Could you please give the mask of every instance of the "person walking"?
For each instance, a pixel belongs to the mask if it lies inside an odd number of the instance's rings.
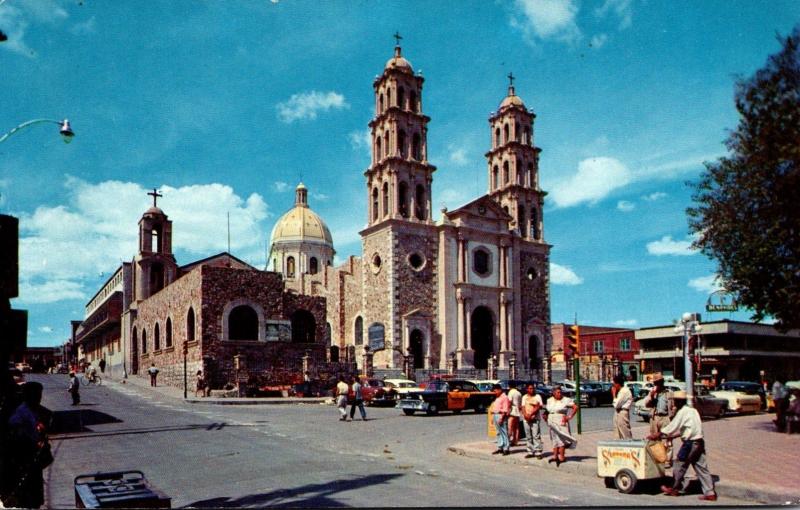
[[[786,425],[786,410],[788,409],[789,403],[788,392],[785,386],[785,377],[779,373],[776,377],[772,387],[772,395],[774,403],[776,417],[774,422],[779,432],[784,432]]]
[[[42,471],[54,461],[46,432],[52,413],[41,405],[43,386],[37,382],[27,382],[22,386],[23,403],[18,406],[8,422],[7,458],[15,460],[5,468],[2,484],[2,502],[6,507],[39,508],[44,502],[44,483]]]
[[[533,458],[542,459],[543,449],[543,443],[541,438],[540,421],[540,411],[543,405],[541,397],[535,392],[535,388],[533,384],[528,384],[526,388],[526,394],[522,396],[521,403],[521,408],[522,420],[526,439],[527,453],[525,458]]]
[[[630,389],[624,386],[624,377],[620,374],[616,374],[613,379],[613,386],[614,398],[612,404],[614,409],[613,422],[615,437],[617,439],[632,439],[632,432],[630,422],[630,409],[633,399]]]
[[[150,376],[150,381],[151,387],[156,387],[157,385],[157,376],[159,372],[154,363],[152,363],[150,368],[148,369],[148,373]]]
[[[101,358],[98,364],[101,371],[101,373],[103,373],[104,375],[106,364],[105,358]]]
[[[345,381],[343,377],[339,377],[338,382],[336,386],[336,404],[340,414],[340,421],[347,421],[347,399],[349,391],[349,387]]]
[[[650,429],[650,434],[656,434],[669,424],[670,420],[670,416],[674,413],[670,392],[665,388],[665,382],[662,374],[659,372],[652,374],[652,379],[654,386],[645,398],[644,403],[645,407],[651,408]],[[666,439],[664,442],[667,454],[666,466],[671,467],[673,455],[672,448],[672,443],[670,439]]]
[[[201,397],[207,397],[208,395],[207,391],[208,385],[203,374],[202,370],[198,370],[196,374],[196,385],[195,396],[197,396],[198,392],[201,394]]]
[[[353,395],[353,400],[350,411],[350,419],[354,421],[355,411],[357,406],[363,421],[367,421],[366,413],[363,400],[362,385],[357,377],[353,377],[351,380],[352,383],[351,388]]]
[[[561,386],[556,386],[553,390],[553,394],[548,400],[546,406],[546,420],[550,429],[550,437],[553,447],[553,455],[547,462],[555,462],[557,466],[566,461],[565,456],[565,449],[568,447],[573,447],[576,443],[571,434],[569,423],[578,412],[578,407],[572,399],[568,397],[563,397]]]
[[[511,403],[508,397],[503,391],[500,384],[493,384],[493,392],[496,397],[492,405],[493,415],[493,420],[496,431],[497,450],[491,453],[506,455],[510,454],[510,446],[508,432],[508,419],[510,415]]]
[[[659,431],[648,436],[649,440],[657,440],[663,437],[670,438],[681,437],[682,444],[677,456],[678,463],[673,472],[673,482],[671,487],[665,485],[661,487],[662,492],[669,496],[678,496],[685,492],[689,484],[689,480],[685,478],[686,472],[691,464],[701,485],[703,493],[698,499],[706,501],[717,501],[717,495],[715,489],[714,482],[708,467],[705,454],[705,446],[700,415],[697,410],[687,405],[687,394],[683,391],[676,391],[672,397],[677,411],[672,421]]]
[[[79,393],[80,386],[80,382],[76,376],[74,372],[70,372],[69,377],[69,385],[67,391],[71,394],[72,400],[72,405],[79,405],[80,401],[80,391]]]
[[[519,429],[521,413],[522,398],[522,394],[516,387],[516,381],[509,381],[508,387],[509,385],[508,397],[511,403],[511,407],[508,425],[509,429],[509,441],[511,446],[516,446],[519,440]]]

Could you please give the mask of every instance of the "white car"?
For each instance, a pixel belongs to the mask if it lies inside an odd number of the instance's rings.
[[[740,391],[726,390],[720,390],[716,391],[711,391],[710,394],[715,397],[728,400],[728,410],[737,413],[755,413],[761,410],[762,402],[759,395],[751,395]]]
[[[416,381],[405,379],[384,379],[384,387],[387,397],[390,395],[396,400],[403,397],[403,396],[412,391],[421,391],[423,390]]]

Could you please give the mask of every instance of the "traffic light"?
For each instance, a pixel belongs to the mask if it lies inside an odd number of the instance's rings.
[[[185,341],[184,339],[183,343],[182,348],[183,346],[183,354],[184,356],[188,355],[188,341]]]
[[[575,325],[569,326],[567,338],[568,338],[568,346],[570,350],[573,357],[577,357],[580,356],[580,328],[576,323]]]

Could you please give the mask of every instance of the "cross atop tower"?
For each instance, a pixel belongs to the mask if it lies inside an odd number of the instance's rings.
[[[153,207],[157,207],[157,198],[162,197],[164,196],[158,192],[156,188],[153,188],[153,191],[146,194],[153,197]]]
[[[513,87],[513,82],[515,78],[512,72],[509,72],[509,74],[507,76],[509,80],[509,87]]]
[[[396,45],[399,46],[402,39],[402,37],[399,33],[399,31],[395,31],[397,32],[392,36],[396,39]]]

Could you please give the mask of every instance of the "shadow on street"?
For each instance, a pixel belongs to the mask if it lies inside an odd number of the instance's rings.
[[[74,409],[72,410],[63,410],[53,412],[52,421],[50,432],[51,435],[92,431],[86,426],[114,423],[120,423],[123,421],[106,413],[89,409]]]
[[[67,430],[60,430],[59,433],[54,433],[50,435],[50,439],[60,441],[72,439],[76,439],[88,437],[92,438],[138,434],[147,434],[165,432],[197,430],[215,431],[219,431],[226,427],[245,427],[248,425],[231,425],[224,422],[208,424],[196,424],[154,427],[149,427],[135,428],[103,432],[94,432],[84,426],[88,424],[84,419],[83,424],[75,425],[73,429]],[[97,422],[91,424],[110,423],[120,423],[121,420],[105,415],[111,417],[112,421]]]
[[[304,485],[293,489],[280,489],[265,493],[248,495],[236,498],[220,497],[198,501],[187,504],[185,508],[225,508],[248,507],[281,506],[296,507],[343,507],[348,505],[329,498],[334,494],[347,491],[356,490],[369,486],[388,482],[404,475],[398,474],[377,474],[346,480],[335,480],[330,482]]]

